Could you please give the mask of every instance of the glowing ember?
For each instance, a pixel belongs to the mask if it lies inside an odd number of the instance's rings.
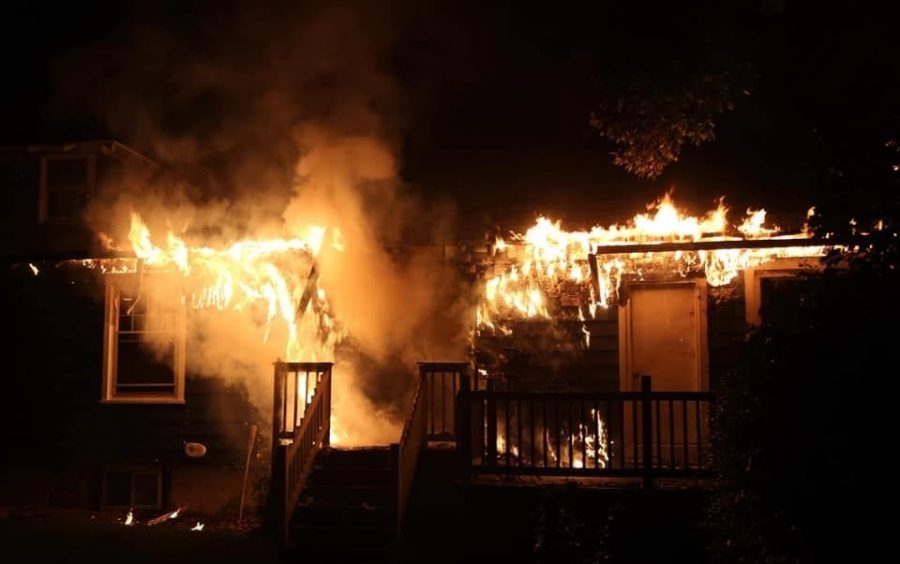
[[[198,531],[203,531],[205,526],[204,524],[198,521],[195,526],[191,529],[191,531],[195,531],[200,532]]]
[[[180,511],[180,509],[176,509],[176,510],[169,514],[168,519],[173,520],[178,518]]]
[[[28,263],[28,265],[35,276],[37,276],[39,273],[39,269],[33,264],[32,263]]]
[[[124,523],[125,526],[133,526],[135,524],[133,510],[129,510],[129,511],[126,516]]]
[[[775,235],[781,231],[777,226],[766,226],[766,210],[749,210],[740,224],[734,227],[727,220],[728,209],[720,198],[716,208],[699,217],[690,216],[677,208],[670,195],[666,195],[648,208],[648,213],[637,214],[628,224],[593,228],[588,231],[565,231],[560,224],[541,216],[524,234],[513,233],[507,241],[498,238],[492,249],[498,263],[505,261],[505,265],[485,279],[481,302],[476,311],[476,329],[479,334],[507,335],[511,333],[508,322],[517,319],[555,319],[561,314],[553,306],[559,296],[574,286],[586,297],[571,316],[581,321],[597,318],[598,309],[607,309],[618,294],[623,278],[641,280],[650,274],[684,277],[700,272],[713,287],[729,284],[741,270],[754,267],[777,258],[823,256],[824,248],[820,246],[795,246],[764,248],[729,248],[712,250],[614,253],[616,246],[639,244],[650,245],[669,242],[740,241],[757,238],[802,239],[810,237],[805,231],[791,235]],[[595,265],[590,264],[592,253],[597,253]],[[586,345],[590,343],[589,334],[583,331]]]
[[[549,466],[579,468],[607,468],[609,463],[609,454],[606,444],[615,445],[614,441],[609,441],[606,425],[599,410],[590,409],[585,420],[578,423],[571,432],[565,427],[546,427],[540,424],[535,427],[538,439],[534,445],[530,444],[528,436],[520,437],[514,435],[507,445],[507,433],[498,425],[495,445],[499,463],[506,464],[507,447],[510,458],[509,464],[516,465],[520,461],[542,467],[545,456]],[[535,454],[534,460],[530,459],[529,451]],[[559,444],[559,453],[553,445]],[[524,438],[525,444],[519,444]]]

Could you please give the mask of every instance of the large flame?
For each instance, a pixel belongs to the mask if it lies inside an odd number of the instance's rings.
[[[741,270],[778,258],[822,256],[823,247],[797,246],[752,249],[742,248],[667,252],[609,253],[615,246],[672,242],[743,240],[774,237],[781,230],[776,226],[766,226],[766,210],[748,210],[741,223],[733,227],[728,220],[728,209],[720,198],[716,208],[697,218],[677,208],[669,193],[648,207],[648,212],[637,214],[625,225],[595,226],[589,230],[569,231],[563,229],[560,222],[541,217],[524,234],[512,233],[508,240],[497,238],[492,251],[503,265],[488,276],[484,283],[482,298],[476,312],[476,327],[479,332],[507,334],[511,331],[507,322],[514,319],[553,318],[552,300],[572,284],[585,288],[589,298],[578,308],[577,319],[595,318],[599,309],[608,308],[624,277],[641,279],[649,272],[662,272],[668,275],[686,276],[694,272],[702,272],[710,286],[720,286],[730,283]],[[589,255],[598,251],[595,273],[590,272]],[[781,238],[809,238],[805,230],[801,233],[777,236]]]
[[[243,239],[220,248],[191,245],[171,231],[166,234],[164,246],[154,243],[150,230],[138,213],[132,211],[128,242],[138,260],[87,260],[85,264],[112,273],[142,273],[153,271],[181,273],[185,280],[183,287],[186,302],[196,309],[227,309],[240,310],[261,305],[266,317],[263,339],[268,340],[272,324],[277,320],[283,321],[287,328],[287,341],[284,354],[287,361],[333,361],[333,347],[338,337],[324,291],[311,275],[326,232],[324,227],[310,226],[304,237],[288,239]]]

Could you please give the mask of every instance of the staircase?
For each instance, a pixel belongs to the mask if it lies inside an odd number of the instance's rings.
[[[316,457],[313,468],[291,521],[291,551],[297,560],[320,562],[382,562],[391,560],[396,542],[396,497],[390,449],[386,447],[355,449],[323,449]]]

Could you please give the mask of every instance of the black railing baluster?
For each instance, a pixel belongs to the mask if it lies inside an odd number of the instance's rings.
[[[530,439],[530,465],[536,467],[537,465],[535,439],[535,402],[531,401],[528,402],[529,408]]]
[[[567,411],[568,415],[567,429],[568,435],[567,445],[569,454],[568,458],[569,468],[574,468],[574,445],[575,435],[573,421],[573,401],[569,400],[568,403],[568,407]]]
[[[648,488],[652,487],[654,473],[652,462],[652,413],[651,404],[652,400],[651,377],[644,374],[641,378],[641,406],[642,416],[641,420],[642,464],[643,484],[644,488]]]
[[[669,399],[668,403],[669,413],[669,425],[670,445],[669,449],[670,467],[673,471],[676,469],[675,445],[674,404],[674,400]]]
[[[508,468],[510,465],[510,447],[511,437],[510,439],[509,411],[510,401],[509,396],[507,396],[504,408],[504,435],[505,439],[504,443],[505,449],[505,464]]]
[[[587,423],[586,418],[584,415],[584,401],[582,398],[581,403],[581,422],[578,431],[581,436],[581,468],[587,469],[588,465],[587,456],[587,444],[588,432],[590,432],[590,428]],[[598,443],[594,443],[595,447]]]
[[[638,402],[634,401],[632,403],[632,426],[633,460],[633,468],[640,468],[638,454],[639,451],[638,446],[640,434],[640,430],[638,424]]]
[[[555,427],[554,432],[556,440],[556,467],[559,468],[562,462],[562,436],[560,426],[560,406],[558,398],[555,403],[554,416]]]
[[[441,388],[441,433],[443,434],[447,432],[446,414],[447,410],[446,395],[446,384],[445,380],[446,374],[444,371],[440,372]]]
[[[654,466],[662,467],[662,446],[661,423],[661,410],[660,406],[662,402],[656,399],[655,404],[656,408],[655,410],[656,420],[655,429],[656,433],[655,438],[657,458]]]
[[[610,400],[607,399],[605,403],[604,423],[607,460],[606,465],[607,467],[612,468],[614,464],[615,458],[612,447],[612,429],[609,427],[612,422],[612,417],[610,408],[611,404]]]
[[[543,459],[543,467],[548,468],[548,437],[547,433],[548,429],[547,420],[547,404],[546,400],[542,400],[542,439],[543,447],[542,451]]]
[[[516,418],[517,438],[516,438],[518,446],[518,466],[521,467],[523,457],[524,459],[525,447],[521,434],[522,428],[522,421],[521,421],[523,405],[522,401],[516,401],[516,412],[515,414]]]
[[[701,404],[700,400],[695,400],[696,443],[697,459],[697,466],[698,470],[702,470],[703,466],[701,420]]]
[[[626,422],[625,405],[628,400],[624,400],[617,405],[617,419],[619,423],[618,427],[619,443],[619,448],[621,451],[620,464],[620,468],[624,470],[626,466],[626,460],[628,455],[627,450],[627,446],[625,440],[625,430]]]
[[[430,434],[433,438],[434,434],[434,405],[435,401],[434,396],[436,391],[434,384],[434,372],[428,371],[428,380],[432,385],[428,386],[428,404],[431,408],[428,415],[431,420],[431,432]]]
[[[683,419],[682,423],[683,433],[683,439],[684,443],[683,447],[684,459],[684,469],[686,470],[690,468],[689,459],[689,451],[688,428],[689,428],[688,417],[687,400],[682,399],[682,403]]]

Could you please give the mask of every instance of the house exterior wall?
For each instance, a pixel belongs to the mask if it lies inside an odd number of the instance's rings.
[[[111,140],[67,145],[0,148],[0,186],[9,197],[0,224],[0,298],[4,314],[2,416],[0,430],[5,462],[0,469],[0,505],[100,507],[105,501],[106,472],[148,472],[158,476],[162,486],[159,505],[169,507],[190,504],[195,511],[217,512],[237,504],[251,424],[269,430],[269,421],[251,405],[241,386],[224,384],[224,380],[186,373],[183,404],[111,404],[102,402],[105,279],[101,273],[61,259],[89,255],[96,246],[92,234],[81,217],[60,222],[46,216],[46,172],[48,159],[72,159],[85,163],[84,192],[77,204],[82,210],[108,178],[125,170],[152,171],[156,165],[132,150]],[[186,456],[185,443],[202,443],[207,453],[198,459]]]
[[[27,268],[11,268],[3,274],[1,290],[8,322],[4,362],[3,443],[9,455],[5,467],[7,488],[0,491],[0,504],[25,503],[84,506],[101,506],[103,474],[107,468],[159,468],[163,478],[163,506],[170,506],[189,501],[197,509],[219,510],[240,495],[240,476],[245,460],[250,425],[267,428],[261,414],[250,404],[242,388],[225,385],[222,380],[187,373],[184,404],[101,404],[103,309],[101,276],[86,269],[40,263],[37,277]],[[206,445],[207,453],[199,459],[186,456],[184,444],[193,441]]]
[[[556,321],[529,320],[511,324],[513,336],[475,337],[476,358],[490,357],[500,350],[506,351],[506,355],[518,354],[527,359],[522,362],[522,375],[514,385],[523,389],[587,391],[616,391],[621,388],[620,351],[622,344],[622,308],[613,305],[606,309],[598,309],[596,318],[583,321]],[[744,277],[739,275],[730,284],[720,287],[706,286],[705,331],[700,340],[705,340],[707,381],[709,388],[714,389],[722,373],[730,368],[736,361],[740,344],[746,333]],[[585,346],[583,328],[590,333],[589,345]],[[547,329],[551,325],[557,326],[553,331]]]

